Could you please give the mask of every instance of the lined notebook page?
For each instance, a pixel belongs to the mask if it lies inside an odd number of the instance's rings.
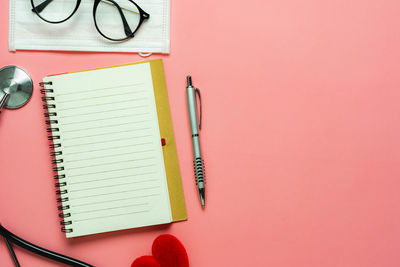
[[[54,109],[50,108],[49,112],[56,111],[58,124],[51,125],[61,130],[53,135],[60,135],[60,140],[55,141],[63,146],[54,150],[63,152],[56,158],[64,161],[57,166],[66,168],[58,174],[65,174],[66,187],[61,187],[69,192],[61,197],[68,197],[68,201],[63,204],[71,207],[63,213],[70,213],[71,217],[64,219],[73,223],[65,228],[72,228],[74,232],[66,233],[67,237],[71,237],[130,228],[167,223],[172,221],[170,204],[163,158],[150,64],[144,63],[135,65],[124,66],[46,77],[43,82],[51,81],[52,85],[45,86],[54,89],[54,93],[48,93],[48,96],[54,96],[55,100],[47,103],[57,105]]]

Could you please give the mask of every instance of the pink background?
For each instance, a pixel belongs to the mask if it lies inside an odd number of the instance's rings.
[[[400,74],[400,2],[396,0],[375,1],[347,0],[323,1],[317,0],[185,1],[171,1],[171,54],[166,56],[154,55],[149,58],[163,58],[189,220],[168,226],[123,231],[69,240],[59,231],[56,202],[38,83],[42,77],[48,74],[134,62],[143,59],[135,54],[20,51],[13,53],[8,52],[7,40],[8,22],[7,1],[3,0],[0,12],[0,65],[17,65],[29,71],[35,84],[33,97],[27,106],[17,111],[4,111],[0,117],[0,221],[6,227],[32,242],[78,258],[97,266],[129,266],[134,258],[149,253],[153,239],[161,233],[175,234],[186,246],[192,267],[235,266],[323,267],[340,266],[400,266]],[[207,207],[202,211],[194,185],[191,145],[185,96],[185,77],[191,73],[195,84],[202,89],[204,127],[201,133],[207,176]],[[20,249],[15,248],[22,266],[60,266]],[[13,266],[4,243],[0,241],[0,266]]]

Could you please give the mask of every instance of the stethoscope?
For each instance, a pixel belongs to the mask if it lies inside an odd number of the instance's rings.
[[[20,68],[15,66],[7,66],[0,69],[0,112],[2,112],[3,107],[10,109],[16,109],[22,107],[28,102],[32,95],[33,89],[33,85],[32,80],[26,72]],[[83,262],[46,249],[33,244],[19,237],[0,225],[0,235],[2,235],[16,267],[21,267],[16,256],[11,243],[17,245],[34,253],[71,266],[84,267],[93,267],[93,266]]]

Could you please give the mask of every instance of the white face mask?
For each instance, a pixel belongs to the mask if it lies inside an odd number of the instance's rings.
[[[93,8],[94,0],[82,0],[78,9],[70,19],[62,23],[56,24],[47,23],[38,17],[32,10],[31,2],[28,0],[9,0],[9,50],[14,51],[19,49],[30,50],[48,50],[81,51],[99,51],[116,52],[169,53],[170,45],[170,0],[134,0],[142,9],[150,15],[149,19],[144,21],[133,38],[126,41],[120,42],[110,41],[101,36],[96,29],[93,17]]]

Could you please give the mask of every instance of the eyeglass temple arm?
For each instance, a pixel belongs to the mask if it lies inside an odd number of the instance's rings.
[[[140,14],[139,12],[123,7],[119,7],[123,10],[125,10],[133,13]],[[109,5],[114,5],[110,2],[112,1],[106,0],[102,0],[100,1]]]
[[[47,6],[49,4],[54,0],[46,0],[40,4],[36,6],[34,7],[36,8],[32,8],[32,11],[36,13],[36,12],[39,13],[43,11]]]
[[[40,13],[41,12],[46,8],[48,4],[49,4],[54,0],[45,0],[45,1],[38,5],[34,8],[32,10],[34,13],[36,8],[36,12]],[[139,12],[123,7],[121,7],[121,9],[134,13],[139,14]],[[101,0],[101,2],[102,2],[109,5],[114,5],[114,4],[107,0]]]
[[[131,30],[129,25],[121,8],[114,0],[108,0],[106,1],[110,2],[115,5],[115,6],[118,10],[119,13],[121,17],[124,28],[124,33],[125,31],[126,36],[130,36],[132,34],[132,30]]]

